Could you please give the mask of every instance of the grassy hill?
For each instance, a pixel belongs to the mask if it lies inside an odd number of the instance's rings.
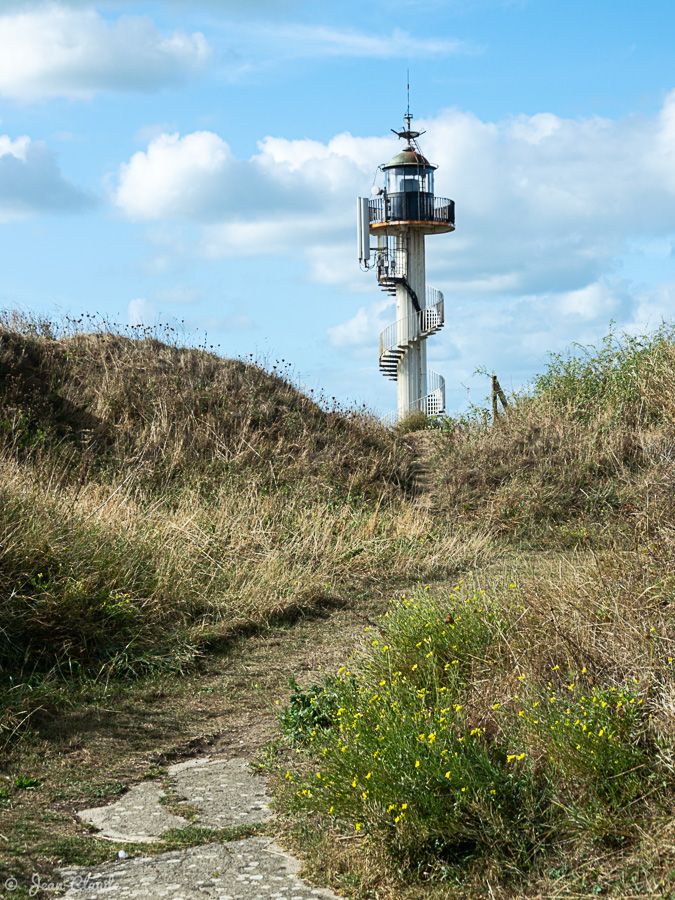
[[[184,670],[203,653],[243,631],[321,604],[333,604],[381,579],[433,578],[457,568],[476,548],[460,546],[452,529],[440,533],[431,518],[413,505],[416,459],[402,437],[385,431],[368,414],[324,407],[295,389],[281,372],[160,341],[150,332],[128,335],[112,330],[57,336],[51,325],[13,319],[0,327],[0,692],[0,709],[7,710],[0,734],[11,734],[30,706],[49,704],[69,678],[132,678],[156,669]]]
[[[344,410],[296,390],[283,363],[266,367],[180,346],[170,331],[60,328],[13,317],[0,326],[0,743],[10,772],[41,717],[77,706],[83,685],[98,688],[114,706],[117,687],[185,675],[270,624],[347,604],[356,609],[385,588],[397,594],[383,619],[368,621],[356,659],[345,646],[343,668],[312,688],[298,688],[282,719],[287,739],[267,756],[281,807],[295,811],[288,838],[299,841],[320,875],[354,897],[505,897],[672,896],[674,850],[675,719],[675,340],[668,328],[641,338],[608,337],[600,346],[557,356],[495,423],[479,408],[458,419],[386,431],[364,411]]]
[[[294,695],[283,720],[286,744],[298,748],[278,786],[288,808],[313,819],[316,836],[302,838],[313,846],[317,870],[339,882],[339,871],[357,872],[366,896],[417,897],[675,897],[675,417],[675,347],[671,330],[646,337],[618,339],[610,334],[601,346],[551,358],[549,366],[494,424],[481,408],[462,420],[445,422],[428,465],[436,475],[434,515],[439,523],[491,529],[490,553],[480,568],[451,584],[412,587],[397,597],[382,620],[368,628],[358,658],[346,659],[338,676]],[[336,832],[352,836],[351,853],[334,840]]]

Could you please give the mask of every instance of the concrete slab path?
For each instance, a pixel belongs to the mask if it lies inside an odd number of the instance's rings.
[[[60,870],[59,876],[66,891],[63,896],[68,900],[128,900],[138,898],[144,900],[266,900],[340,900],[329,890],[313,888],[302,882],[297,876],[300,865],[270,839],[251,838],[222,844],[210,844],[178,852],[171,852],[154,857],[141,857],[118,861],[90,870],[74,868]]]
[[[214,843],[159,855],[119,859],[93,869],[74,867],[58,870],[67,900],[141,899],[146,900],[192,900],[197,897],[218,900],[339,900],[336,894],[326,889],[312,888],[296,876],[301,864],[268,838],[250,838],[224,843]],[[273,817],[264,779],[251,773],[245,759],[200,758],[169,767],[168,774],[177,797],[199,812],[194,824],[220,828],[264,822]],[[110,806],[80,811],[79,818],[99,829],[97,837],[126,842],[154,842],[168,830],[193,824],[171,813],[159,802],[166,793],[159,782],[145,782],[134,786],[117,802]]]

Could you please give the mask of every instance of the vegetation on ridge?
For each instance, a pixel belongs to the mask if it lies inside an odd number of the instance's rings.
[[[9,876],[8,847],[30,859],[37,822],[47,832],[59,798],[112,797],[140,770],[156,778],[164,762],[146,756],[179,719],[193,735],[205,712],[229,704],[239,678],[248,691],[277,689],[273,653],[254,633],[274,621],[287,623],[286,657],[294,653],[291,635],[305,627],[318,643],[330,621],[313,628],[296,616],[341,605],[355,617],[332,643],[338,644],[368,612],[361,645],[319,685],[307,687],[299,662],[292,700],[280,718],[288,740],[270,747],[265,763],[276,784],[278,809],[294,812],[274,825],[300,844],[319,878],[352,897],[406,900],[461,898],[674,896],[675,512],[672,487],[675,428],[675,343],[668,327],[649,337],[608,338],[599,346],[552,357],[549,366],[494,424],[483,409],[417,434],[407,426],[390,433],[362,411],[344,411],[299,393],[282,367],[264,367],[178,346],[171,332],[76,328],[7,319],[0,330],[0,742],[11,774],[0,789],[5,844],[0,842],[0,873]],[[40,854],[49,863],[103,859],[100,844],[61,825],[65,838]],[[98,745],[134,759],[108,775],[108,761],[86,762],[89,741],[106,717],[124,721]],[[386,614],[376,619],[374,593],[384,587],[396,596]],[[224,666],[209,686],[198,681],[209,663]],[[44,768],[23,770],[20,760],[42,755]],[[74,707],[62,738],[55,737],[64,710]],[[59,809],[70,824],[71,806]]]
[[[440,529],[412,503],[415,463],[409,447],[363,412],[326,410],[292,386],[283,372],[160,341],[153,332],[115,331],[56,333],[51,325],[7,320],[0,332],[0,708],[7,711],[0,729],[0,744],[26,720],[26,710],[61,698],[64,680],[136,677],[157,669],[182,670],[201,654],[244,630],[320,605],[342,602],[348,591],[360,591],[383,576],[404,580],[441,575],[462,565],[482,544],[460,541],[454,529]]]
[[[401,896],[402,876],[424,883],[427,896],[511,897],[675,895],[675,714],[675,552],[672,478],[675,400],[675,345],[667,328],[650,337],[619,340],[610,335],[598,349],[552,358],[549,367],[494,425],[480,409],[465,420],[445,423],[433,458],[442,476],[435,495],[443,517],[454,515],[464,522],[489,521],[502,546],[516,549],[509,561],[448,586],[420,586],[398,597],[379,621],[365,628],[363,645],[336,678],[293,697],[280,723],[295,750],[276,775],[285,807],[314,817],[318,870],[331,872],[332,834],[351,831],[360,849],[342,863],[383,896]],[[528,566],[528,547],[537,551],[538,559]]]

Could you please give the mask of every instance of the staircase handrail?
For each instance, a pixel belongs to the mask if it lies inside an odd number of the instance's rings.
[[[435,385],[426,395],[408,406],[402,410],[397,409],[388,414],[381,419],[381,423],[387,427],[394,427],[398,422],[400,418],[404,418],[414,412],[423,412],[427,415],[437,415],[445,411],[445,380],[443,376],[433,370],[429,369],[427,375],[427,383]]]
[[[380,358],[387,352],[399,347],[398,340],[398,334],[413,334],[405,343],[439,330],[444,325],[444,298],[442,293],[435,288],[427,289],[427,297],[429,297],[429,290],[433,292],[432,296],[438,297],[434,303],[426,307],[419,312],[390,324],[381,333],[379,337],[379,354]]]

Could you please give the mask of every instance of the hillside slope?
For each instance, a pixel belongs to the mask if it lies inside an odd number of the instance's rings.
[[[0,333],[0,683],[12,732],[12,711],[47,702],[36,686],[72,677],[134,677],[156,669],[182,670],[203,652],[239,632],[317,605],[337,603],[376,580],[431,577],[454,569],[475,551],[452,533],[437,534],[432,520],[414,504],[415,460],[403,437],[385,431],[366,413],[322,408],[274,370],[163,342],[147,332],[129,336],[113,330],[57,336],[47,325],[7,321]]]
[[[282,688],[278,672],[324,681],[297,686],[282,719],[286,738],[263,758],[277,786],[277,807],[293,814],[279,823],[322,879],[355,898],[417,899],[672,896],[675,855],[675,484],[675,343],[670,329],[642,338],[608,337],[601,346],[558,356],[496,423],[480,408],[463,417],[388,432],[363,411],[341,410],[305,396],[280,371],[175,345],[168,334],[114,332],[59,334],[39,323],[7,321],[0,333],[0,743],[12,781],[0,789],[0,804],[10,812],[2,833],[36,867],[99,858],[107,848],[74,832],[68,811],[53,842],[48,817],[60,796],[87,803],[120,789],[88,748],[106,747],[125,783],[142,772],[161,774],[147,752],[177,753],[172,736],[182,734],[189,755],[226,705],[230,729],[257,710],[268,741]],[[10,875],[13,862],[0,845],[0,872]],[[42,777],[48,791],[29,793]]]
[[[552,358],[548,368],[523,394],[511,397],[507,413],[493,423],[484,409],[444,425],[426,465],[435,475],[430,508],[439,523],[490,527],[492,562],[447,585],[413,586],[393,600],[386,615],[366,634],[357,659],[346,657],[337,677],[293,696],[283,721],[286,739],[277,788],[284,808],[313,822],[313,836],[300,839],[321,875],[336,884],[346,869],[366,896],[442,898],[675,897],[675,482],[675,345],[671,329],[650,336],[618,339],[611,335],[599,346]],[[340,846],[351,834],[358,848],[351,853]]]

